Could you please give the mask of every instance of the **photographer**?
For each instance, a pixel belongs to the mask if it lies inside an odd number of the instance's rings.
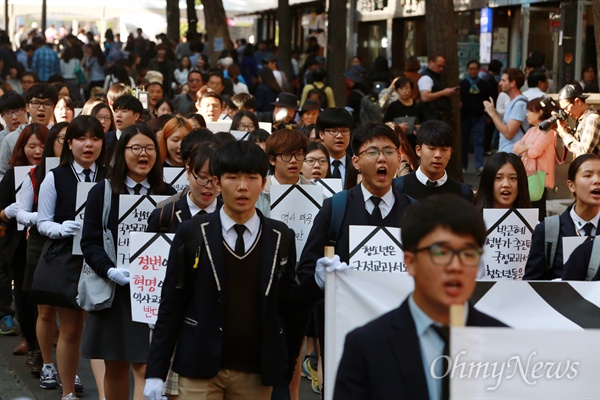
[[[558,94],[559,104],[560,108],[570,116],[577,120],[577,127],[573,135],[567,125],[566,120],[560,118],[557,127],[557,131],[566,146],[576,157],[587,153],[600,154],[600,115],[593,107],[586,105],[585,100],[588,96],[584,96],[580,86],[576,84],[568,84],[561,89]]]

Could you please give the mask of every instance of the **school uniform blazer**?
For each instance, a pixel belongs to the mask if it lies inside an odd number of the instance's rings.
[[[173,370],[183,376],[198,379],[209,379],[215,376],[221,367],[223,348],[223,329],[227,286],[224,263],[224,244],[220,214],[216,212],[193,217],[180,225],[171,248],[159,311],[147,364],[146,377],[165,379],[174,350]],[[260,368],[261,382],[268,387],[282,381],[288,361],[285,326],[288,318],[294,319],[295,313],[308,313],[313,301],[319,294],[318,289],[309,294],[306,285],[297,286],[294,269],[296,253],[294,232],[281,222],[266,218],[257,210],[261,221],[260,274],[261,331],[262,341]],[[189,241],[189,235],[194,235],[197,241]],[[198,261],[195,269],[196,257]]]
[[[352,162],[352,157],[346,153],[346,160],[345,169],[346,167],[345,176],[345,180],[344,189],[349,190],[357,185],[358,171],[354,166]],[[328,169],[331,171],[331,168]]]
[[[110,131],[105,134],[106,161],[107,165],[112,164],[112,160],[114,155],[114,153],[118,140],[116,136],[116,131]]]
[[[176,233],[178,228],[183,221],[190,220],[192,217],[187,200],[187,195],[184,195],[175,202],[175,211],[171,226],[168,232],[171,233]],[[160,214],[163,207],[153,210],[148,220],[147,232],[160,232]],[[215,211],[221,210],[222,202],[220,196],[217,199],[217,207]]]
[[[313,225],[306,242],[297,268],[299,277],[302,282],[305,279],[314,281],[314,273],[316,261],[320,258],[324,256],[324,247],[328,245],[330,224],[332,213],[332,198],[324,199],[322,207],[316,216]],[[344,217],[335,247],[335,252],[340,258],[342,262],[349,262],[349,225],[369,225],[369,216],[366,210],[363,195],[360,186],[356,186],[348,191],[347,204]],[[395,201],[395,214],[393,227],[400,227],[401,221],[406,207],[411,204],[407,196],[394,191]]]
[[[594,241],[589,240],[576,248],[571,255],[567,262],[565,262],[562,277],[562,281],[570,280],[585,281],[587,278],[588,267],[592,253],[593,245]],[[593,281],[600,281],[600,268],[591,279]]]
[[[421,399],[428,399],[429,396],[418,336],[407,298],[400,306],[363,326],[352,331],[346,337],[343,355],[339,365],[334,392],[334,400],[352,400]],[[469,304],[467,326],[507,326],[499,321],[476,310]]]
[[[562,277],[564,264],[568,260],[563,260],[562,238],[566,236],[577,236],[577,232],[570,216],[570,211],[573,206],[572,204],[559,216],[560,224],[560,228],[555,257],[551,271],[547,271],[546,264],[546,254],[545,221],[540,222],[534,229],[530,251],[525,268],[524,280],[550,280]]]

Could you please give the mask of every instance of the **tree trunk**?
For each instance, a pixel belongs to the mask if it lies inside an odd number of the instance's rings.
[[[592,0],[593,15],[594,27],[594,35],[595,39],[596,51],[597,57],[596,55],[597,62],[596,60],[597,71],[600,66],[600,0]],[[597,74],[596,78],[600,86],[600,75]]]
[[[167,32],[167,37],[177,40],[178,43],[180,38],[179,31],[180,15],[179,4],[179,0],[167,0],[166,3]]]
[[[427,46],[429,55],[440,54],[446,59],[446,67],[442,77],[447,87],[459,86],[458,56],[457,39],[457,25],[455,17],[453,0],[427,0],[425,6],[427,33]],[[461,141],[460,100],[458,95],[452,95],[451,99],[454,118],[453,117],[454,145],[453,154],[447,169],[448,174],[452,177],[456,179],[462,180],[461,154]]]
[[[198,20],[195,8],[195,0],[186,0],[187,11],[188,29],[188,38],[189,42],[198,40],[197,26]]]
[[[346,69],[346,51],[347,33],[346,29],[347,7],[347,0],[329,1],[328,19],[327,60],[327,69],[328,83],[332,88],[335,98],[336,107],[344,107],[346,104],[346,89],[345,80],[343,74]],[[351,27],[350,31],[354,31],[354,27]]]
[[[291,85],[292,81],[292,67],[291,63],[292,47],[292,25],[291,10],[289,4],[289,0],[278,0],[278,6],[277,17],[279,25],[279,58],[278,58],[280,70],[284,73],[287,78],[287,80]],[[288,87],[286,90],[291,91],[292,87]]]
[[[230,39],[226,16],[222,0],[203,0],[204,12],[206,27],[205,49],[211,60],[211,64],[215,63],[219,55],[223,49],[232,49],[232,44]]]

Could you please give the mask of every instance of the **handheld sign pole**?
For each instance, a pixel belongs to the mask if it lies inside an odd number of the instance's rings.
[[[464,304],[456,304],[450,306],[450,327],[465,327],[465,317],[464,319],[465,313]]]
[[[325,246],[324,251],[324,256],[329,258],[333,258],[335,254],[335,248],[332,246]]]

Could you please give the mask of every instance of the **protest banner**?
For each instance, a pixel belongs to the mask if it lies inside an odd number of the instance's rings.
[[[259,122],[259,129],[262,129],[266,131],[270,134],[271,134],[272,130],[272,123],[268,122]]]
[[[494,280],[505,279],[522,280],[531,245],[531,239],[533,231],[538,222],[538,209],[483,209],[484,220],[487,230],[487,235],[482,259],[484,264],[487,277]]]
[[[600,282],[531,282],[507,280],[478,282],[470,301],[479,310],[499,320],[512,328],[539,330],[539,334],[553,336],[544,330],[552,329],[580,331],[590,329],[600,329],[600,296]],[[380,274],[369,271],[348,270],[337,273],[326,273],[325,306],[326,319],[325,332],[325,387],[334,388],[338,365],[343,351],[346,334],[356,328],[399,306],[413,290],[414,285],[412,277],[407,274]],[[333,391],[325,390],[326,399],[332,399]]]
[[[78,182],[77,187],[76,199],[75,220],[80,223],[83,228],[83,224],[86,204],[89,190],[94,186],[95,186],[96,182]],[[79,229],[74,237],[73,242],[73,247],[72,254],[77,255],[83,255],[82,250],[80,245],[82,234],[83,229]]]
[[[241,140],[248,140],[248,135],[249,137],[250,132],[246,131],[232,130],[229,132],[234,136],[236,140],[240,141]]]
[[[15,200],[18,203],[21,198],[21,189],[24,181],[28,174],[34,166],[31,165],[27,166],[18,166],[14,167]],[[22,225],[17,223],[17,227],[18,231],[22,231],[25,227]]]
[[[322,205],[323,199],[323,187],[315,185],[272,185],[270,189],[271,213],[271,218],[284,222],[290,228],[294,230],[296,237],[296,253],[298,262],[315,217]]]
[[[132,320],[138,322],[152,324],[156,323],[161,296],[161,292],[166,271],[169,253],[175,234],[167,233],[156,233],[132,232],[130,236],[130,285]]]
[[[323,187],[323,192],[324,198],[328,198],[339,192],[343,190],[342,184],[342,180],[338,178],[325,178],[323,179],[316,179],[312,181],[314,183]]]
[[[156,207],[157,203],[166,199],[170,196],[125,195],[121,194],[119,198],[118,229],[117,258],[117,267],[129,268],[129,240],[131,232],[144,232],[147,227],[148,219],[151,213]]]
[[[517,330],[506,328],[463,327],[450,329],[450,359],[448,371],[450,379],[450,399],[575,399],[600,399],[600,365],[598,361],[600,354],[600,330],[573,331],[553,330]]]
[[[184,167],[163,167],[163,180],[172,187],[178,192],[187,189],[189,186],[189,180],[188,182],[186,171]]]
[[[210,131],[214,133],[223,132],[229,132],[231,127],[232,120],[218,120],[220,121],[212,122],[208,122],[206,123],[207,127]]]
[[[400,228],[381,226],[357,226],[353,225],[349,227],[350,232],[349,239],[350,250],[349,257],[350,265],[359,270],[377,272],[406,272],[403,249],[401,242],[401,233]]]

